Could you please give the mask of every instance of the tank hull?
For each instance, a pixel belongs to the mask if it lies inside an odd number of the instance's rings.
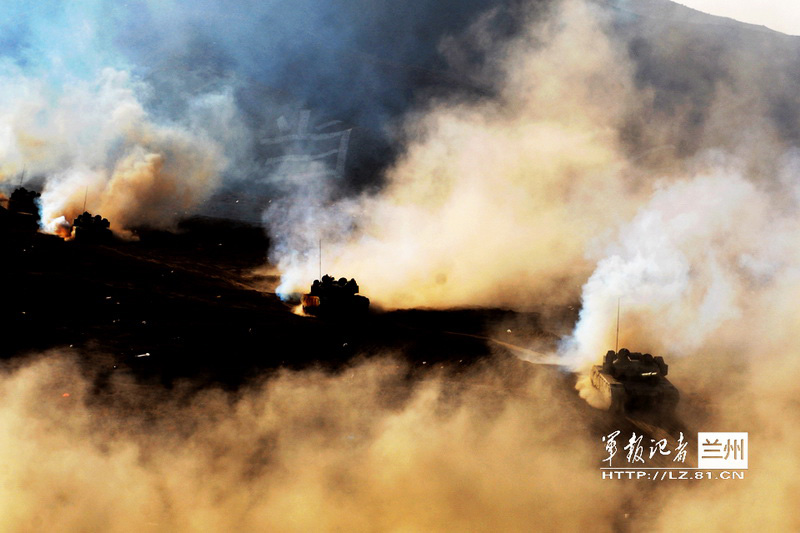
[[[303,294],[301,298],[301,304],[304,313],[315,316],[323,317],[346,316],[356,316],[366,314],[369,308],[369,299],[363,296],[357,295],[339,298],[320,296],[309,294]]]
[[[105,244],[111,242],[113,239],[113,233],[108,228],[87,228],[76,226],[73,229],[74,240],[78,242],[96,244]]]
[[[606,402],[609,406],[609,410],[617,413],[624,412],[624,408],[627,400],[624,386],[612,376],[602,372],[602,368],[599,364],[592,367],[591,376],[591,382],[594,388],[599,390]]]
[[[596,365],[592,367],[590,376],[592,385],[603,397],[610,410],[619,413],[629,413],[638,411],[665,414],[673,414],[679,400],[679,393],[676,387],[666,378],[667,366],[660,357],[653,357],[648,354],[631,353],[623,348],[618,355],[613,352],[607,354],[603,365]]]

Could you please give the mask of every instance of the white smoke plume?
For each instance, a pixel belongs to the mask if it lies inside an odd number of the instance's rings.
[[[0,94],[0,116],[4,125],[0,148],[3,161],[0,176],[10,184],[23,170],[28,177],[44,176],[45,180],[41,198],[43,227],[52,231],[63,221],[70,222],[83,208],[109,219],[112,230],[121,234],[138,225],[167,227],[208,197],[218,185],[227,163],[224,146],[229,131],[238,131],[231,95],[225,92],[203,95],[190,102],[190,118],[180,123],[157,120],[146,110],[142,102],[149,90],[148,85],[134,79],[127,71],[104,69],[95,80],[74,82],[55,89],[20,72],[4,72],[5,89]]]
[[[771,191],[742,176],[734,165],[728,170],[719,167],[713,173],[679,181],[656,190],[649,203],[643,206],[631,222],[620,229],[618,240],[611,245],[584,287],[581,317],[573,335],[564,345],[576,367],[614,346],[617,300],[621,302],[620,346],[635,343],[655,352],[694,353],[713,336],[732,327],[745,333],[760,321],[758,313],[765,304],[762,299],[777,296],[771,290],[775,284],[790,286],[800,280],[800,259],[795,244],[800,236],[800,225],[797,219],[798,199],[791,199],[792,190]]]

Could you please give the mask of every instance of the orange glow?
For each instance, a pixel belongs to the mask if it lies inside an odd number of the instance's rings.
[[[57,235],[65,240],[72,240],[74,237],[73,233],[72,228],[67,225],[61,225],[56,227],[55,231],[56,235]]]

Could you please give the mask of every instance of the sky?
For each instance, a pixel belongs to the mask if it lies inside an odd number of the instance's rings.
[[[751,0],[682,0],[678,3],[709,14],[727,17],[743,22],[758,25],[762,25],[774,30],[791,35],[800,35],[800,3],[792,0],[772,0],[755,2]]]

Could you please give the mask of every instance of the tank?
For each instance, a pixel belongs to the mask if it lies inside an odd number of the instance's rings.
[[[667,380],[668,366],[660,356],[655,357],[647,353],[632,352],[624,348],[615,353],[612,349],[604,356],[603,365],[593,365],[591,372],[591,383],[610,402],[610,410],[619,413],[628,413],[636,411],[656,412],[664,414],[672,414],[679,400],[679,393],[675,386]]]
[[[39,193],[35,191],[30,191],[23,187],[19,187],[13,191],[8,200],[8,210],[14,213],[31,215],[36,217],[38,222],[39,212],[38,201],[40,197]]]
[[[337,280],[331,276],[326,275],[320,280],[314,280],[309,293],[302,295],[301,302],[303,311],[308,314],[323,317],[352,316],[366,314],[369,307],[369,299],[358,294],[360,288],[354,279],[347,280],[343,277]]]
[[[3,229],[17,232],[34,233],[38,230],[40,218],[38,202],[40,194],[34,191],[29,191],[23,187],[19,187],[13,191],[7,201],[7,209],[3,209],[0,213],[0,223]]]
[[[91,215],[87,211],[75,218],[73,225],[73,231],[74,239],[79,242],[94,243],[106,243],[112,240],[113,235],[110,229],[110,222],[99,215]]]

